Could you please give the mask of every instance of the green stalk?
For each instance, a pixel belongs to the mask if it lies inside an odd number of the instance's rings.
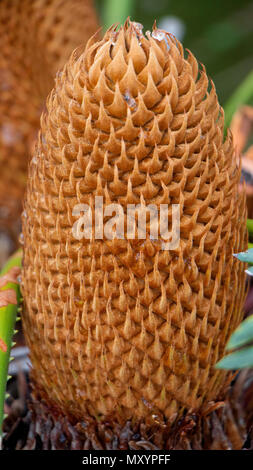
[[[128,16],[132,15],[134,8],[135,0],[106,0],[104,3],[103,22],[105,29],[109,28],[114,23],[124,24]]]
[[[19,283],[9,282],[0,288],[0,292],[6,290],[13,289],[16,294],[17,304],[12,304],[10,303],[6,306],[0,308],[0,380],[0,449],[2,444],[2,429],[4,418],[4,404],[6,396],[6,385],[9,378],[8,375],[8,368],[10,360],[10,354],[13,343],[12,342],[14,331],[20,300],[20,292]],[[22,256],[21,251],[17,251],[6,264],[0,274],[1,277],[6,274],[14,267],[21,267],[21,262]]]
[[[246,77],[245,79],[232,95],[226,104],[224,108],[225,114],[225,129],[230,125],[233,114],[237,111],[239,107],[245,104],[248,104],[253,97],[253,71],[251,71]]]

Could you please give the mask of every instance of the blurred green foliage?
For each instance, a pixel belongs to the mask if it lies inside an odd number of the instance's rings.
[[[221,103],[225,104],[227,100],[253,67],[253,0],[212,0],[208,1],[196,0],[97,0],[97,6],[103,22],[107,25],[114,22],[121,21],[120,14],[120,5],[123,5],[123,11],[130,15],[132,19],[142,23],[146,29],[151,29],[154,19],[159,21],[166,16],[174,16],[180,19],[185,25],[185,35],[183,41],[185,47],[191,49],[200,62],[204,63],[210,77],[214,80]],[[110,3],[109,14],[107,8],[108,2]]]

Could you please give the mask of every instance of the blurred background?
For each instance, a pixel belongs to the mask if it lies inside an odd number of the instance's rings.
[[[233,92],[244,79],[253,67],[253,0],[214,0],[208,1],[200,0],[97,0],[96,4],[100,17],[106,28],[114,22],[122,22],[129,14],[134,21],[142,23],[145,29],[151,29],[155,18],[158,26],[171,32],[188,48],[195,54],[199,61],[204,63],[208,73],[215,83],[221,104],[224,105]]]

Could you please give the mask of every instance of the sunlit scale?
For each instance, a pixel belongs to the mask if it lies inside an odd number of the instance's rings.
[[[242,307],[245,296],[245,269],[233,256],[234,252],[243,251],[247,246],[245,195],[238,194],[240,171],[236,165],[231,134],[223,142],[223,111],[219,105],[213,84],[209,83],[205,70],[190,52],[185,55],[181,44],[173,37],[156,29],[144,36],[141,26],[127,21],[124,27],[109,29],[102,40],[90,39],[82,56],[74,53],[57,81],[47,103],[48,113],[43,115],[41,131],[35,158],[30,168],[23,226],[24,244],[23,294],[25,301],[23,319],[27,342],[31,350],[35,389],[65,413],[81,420],[86,414],[113,416],[115,420],[129,417],[164,416],[172,421],[186,409],[199,409],[206,401],[216,399],[219,393],[224,391],[228,376],[226,371],[216,370],[214,365],[223,354],[225,345],[231,333],[242,319]],[[97,195],[103,196],[107,203],[118,202],[125,208],[130,203],[181,204],[180,247],[172,251],[163,251],[158,240],[76,240],[72,234],[74,206],[79,203],[93,204]]]

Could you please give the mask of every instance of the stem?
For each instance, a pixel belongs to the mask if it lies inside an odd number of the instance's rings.
[[[225,129],[230,125],[233,114],[237,111],[238,108],[244,104],[247,104],[253,96],[253,70],[246,76],[245,80],[241,84],[235,91],[226,104],[224,108],[225,112]]]
[[[117,23],[124,24],[124,23],[129,15],[130,17],[134,9],[135,0],[106,0],[105,2],[103,14],[103,22],[105,29],[108,29],[112,24]]]
[[[20,298],[20,293],[19,284],[14,282],[9,282],[0,288],[0,292],[7,290],[13,289],[16,294],[17,304],[10,303],[6,306],[0,308],[0,373],[0,447],[1,449],[2,433],[2,428],[4,417],[4,404],[5,400],[6,386],[8,379],[8,368],[10,360],[10,354],[12,345],[12,341]],[[0,274],[1,277],[6,274],[14,267],[21,267],[21,251],[16,252],[6,264]]]

